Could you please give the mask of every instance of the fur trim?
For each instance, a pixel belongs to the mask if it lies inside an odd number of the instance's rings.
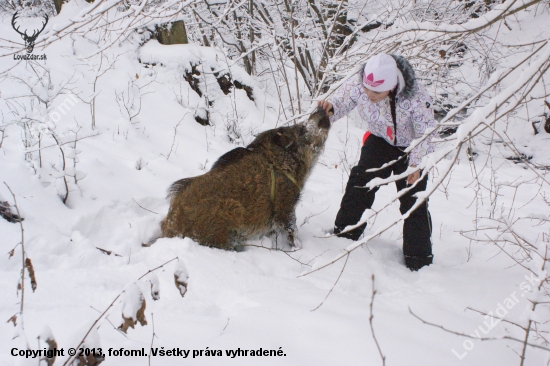
[[[392,54],[391,56],[395,59],[396,63],[404,78],[405,84],[400,94],[404,97],[408,99],[414,95],[415,91],[416,78],[414,69],[411,65],[404,57]]]

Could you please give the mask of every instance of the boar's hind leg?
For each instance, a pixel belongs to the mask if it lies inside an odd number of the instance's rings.
[[[184,237],[181,228],[178,231],[178,226],[174,219],[174,214],[171,210],[163,221],[162,221],[160,226],[161,230],[161,236],[164,237],[171,238],[180,236]]]
[[[242,243],[243,239],[239,229],[242,228],[245,209],[239,201],[231,198],[221,199],[216,198],[206,201],[207,202],[204,206],[209,208],[201,215],[202,219],[200,224],[202,235],[205,239],[206,245],[215,247],[226,250],[233,250]]]
[[[170,238],[175,237],[185,237],[184,232],[184,225],[183,214],[186,204],[185,196],[180,193],[188,188],[194,178],[184,178],[173,183],[168,190],[168,197],[170,200],[170,205],[168,213],[160,225],[161,231],[161,236]]]

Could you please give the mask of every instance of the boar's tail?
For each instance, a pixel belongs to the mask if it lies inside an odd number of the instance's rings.
[[[179,180],[175,182],[169,187],[167,197],[169,199],[173,198],[174,196],[183,190],[187,188],[187,187],[191,182],[193,178],[185,178]]]

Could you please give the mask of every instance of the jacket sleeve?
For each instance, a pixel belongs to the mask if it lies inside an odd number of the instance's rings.
[[[412,117],[413,119],[414,138],[417,139],[423,137],[427,129],[435,128],[436,124],[434,116],[431,97],[422,87],[414,97],[414,108]],[[409,152],[409,165],[414,166],[418,166],[420,163],[423,157],[434,151],[434,145],[431,140],[433,135],[430,135]]]
[[[334,109],[334,114],[330,118],[331,123],[333,123],[351,112],[357,105],[358,100],[362,94],[360,76],[355,75],[351,77],[334,92],[330,99]]]

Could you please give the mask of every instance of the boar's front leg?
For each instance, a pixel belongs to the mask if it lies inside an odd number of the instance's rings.
[[[294,207],[290,210],[284,213],[280,212],[279,211],[275,217],[275,224],[277,225],[278,231],[286,240],[291,247],[295,248],[297,244],[297,240],[296,233],[297,232],[296,217],[294,211]]]
[[[297,231],[296,218],[294,210],[286,221],[285,229],[288,241],[288,242],[292,248],[297,247],[297,239],[296,235]]]
[[[291,247],[295,247],[297,243],[296,233],[297,229],[295,211],[296,206],[299,200],[300,194],[299,188],[288,177],[283,174],[277,174],[277,185],[275,191],[275,196],[273,221],[276,226],[278,232],[281,233]]]

